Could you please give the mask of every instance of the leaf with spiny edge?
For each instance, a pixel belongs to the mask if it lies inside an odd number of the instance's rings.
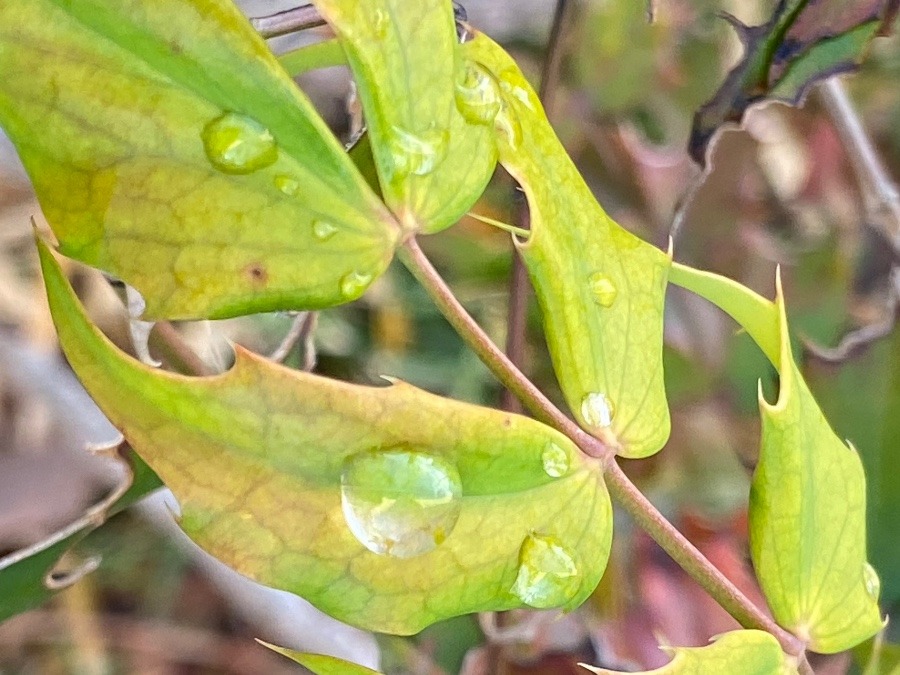
[[[451,0],[372,0],[362,3],[357,0],[316,0],[314,4],[340,37],[354,75],[364,112],[385,201],[407,230],[434,233],[454,224],[479,199],[495,168],[497,152],[493,137],[491,111],[496,111],[500,101],[485,100],[484,75],[461,57]]]
[[[496,119],[500,162],[524,189],[529,204],[531,231],[528,241],[515,241],[527,267],[544,317],[544,330],[558,379],[569,406],[581,425],[627,458],[645,457],[658,451],[669,437],[670,421],[663,380],[662,359],[663,304],[671,256],[631,234],[610,219],[597,202],[551,128],[536,95],[513,60],[499,46],[480,33],[463,47],[466,57],[491,72],[504,105]]]
[[[12,139],[33,182],[45,214],[65,254],[108,271],[137,288],[146,300],[148,318],[215,318],[280,309],[315,309],[356,299],[387,266],[399,239],[399,226],[350,161],[339,142],[236,7],[229,2],[124,0],[113,4],[102,0],[3,0],[0,11],[0,124]]]
[[[780,345],[778,363],[780,389],[776,403],[767,403],[760,388],[759,398],[762,421],[762,437],[759,461],[752,480],[750,506],[750,549],[757,575],[773,615],[780,624],[805,641],[817,653],[835,653],[850,648],[877,633],[883,623],[878,605],[879,579],[866,558],[866,488],[862,462],[854,449],[836,437],[800,374],[792,355],[780,275],[776,279]]]
[[[642,675],[708,675],[712,673],[734,675],[796,675],[798,671],[794,660],[784,654],[777,640],[769,633],[757,630],[740,630],[726,633],[715,638],[712,644],[702,647],[661,647],[674,657],[668,664],[652,671],[643,671]],[[583,668],[598,675],[620,675],[621,671],[617,671],[581,664]]]
[[[182,528],[202,547],[250,578],[300,595],[338,619],[375,631],[409,634],[439,620],[466,613],[529,606],[575,608],[594,590],[606,566],[612,537],[611,505],[599,465],[559,432],[528,418],[445,399],[401,383],[379,388],[353,385],[286,368],[237,347],[235,367],[221,376],[194,378],[157,371],[120,352],[88,320],[46,243],[37,242],[51,310],[67,360],[99,406],[180,501]]]
[[[379,672],[357,664],[333,656],[295,651],[257,640],[258,643],[279,654],[301,665],[316,675],[381,675]]]
[[[870,42],[876,36],[889,34],[900,3],[896,0],[864,0],[853,2],[845,0],[780,0],[769,20],[762,25],[749,27],[730,16],[725,16],[735,29],[743,44],[744,54],[741,60],[730,72],[713,98],[702,106],[695,114],[689,149],[694,160],[702,165],[706,164],[709,145],[720,128],[727,122],[741,122],[746,111],[751,105],[766,100],[777,100],[793,105],[799,104],[813,84],[836,74],[855,70],[863,58]]]

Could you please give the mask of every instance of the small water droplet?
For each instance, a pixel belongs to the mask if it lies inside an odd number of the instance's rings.
[[[569,471],[570,465],[570,460],[568,452],[564,448],[553,442],[549,442],[544,449],[541,457],[544,470],[550,477],[557,478],[563,476]]]
[[[276,142],[268,129],[252,118],[235,113],[226,113],[207,124],[201,135],[208,159],[218,169],[229,174],[248,174],[271,165],[277,160],[278,152]]]
[[[331,238],[338,231],[338,227],[329,221],[321,220],[317,220],[313,222],[313,233],[316,238],[321,241],[325,241]]]
[[[593,274],[589,278],[589,284],[595,303],[605,308],[610,308],[614,303],[617,296],[618,290],[612,280],[603,273],[598,272]]]
[[[372,24],[374,33],[377,38],[382,39],[387,36],[389,25],[389,18],[387,12],[379,8],[375,10]]]
[[[291,196],[295,196],[299,190],[300,185],[298,181],[290,176],[280,175],[275,178],[275,184],[276,188],[286,195]]]
[[[514,150],[520,146],[523,139],[523,132],[521,124],[512,105],[504,98],[500,109],[495,118],[495,128],[498,132],[502,140]]]
[[[875,569],[870,564],[866,563],[863,568],[863,575],[866,592],[872,599],[877,601],[880,595],[881,583],[880,579]]]
[[[390,149],[394,162],[394,167],[397,174],[404,175],[412,174],[422,176],[427,175],[435,170],[446,154],[449,138],[449,133],[435,129],[429,129],[421,133],[415,133],[393,126],[390,144]]]
[[[372,280],[372,274],[355,271],[344,276],[340,282],[340,289],[343,296],[347,298],[355,298],[362,294]]]
[[[493,123],[502,106],[502,99],[495,80],[482,66],[470,61],[465,61],[459,73],[455,89],[455,99],[457,108],[461,115],[469,122],[475,124],[488,125]]]
[[[611,426],[615,413],[615,409],[613,403],[605,394],[596,392],[586,394],[582,400],[581,409],[582,418],[588,426],[602,428],[607,428]]]
[[[432,551],[449,536],[458,520],[461,509],[462,487],[458,471],[452,463],[440,457],[420,452],[400,450],[358,453],[348,459],[341,477],[341,493],[343,514],[350,531],[369,551],[406,559]]]
[[[572,556],[555,537],[530,534],[524,541],[520,549],[518,573],[511,592],[526,604],[534,608],[543,609],[561,606],[571,600],[580,587],[581,575]]]

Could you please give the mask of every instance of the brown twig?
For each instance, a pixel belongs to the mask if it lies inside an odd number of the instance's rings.
[[[314,369],[317,357],[313,338],[318,319],[318,312],[309,311],[298,314],[295,318],[289,331],[279,345],[269,357],[272,361],[283,362],[298,343],[303,345],[303,353],[302,370],[309,372]]]
[[[527,316],[529,301],[529,284],[527,272],[520,254],[514,248],[512,255],[508,308],[506,352],[513,364],[521,368],[525,359]],[[570,0],[557,0],[554,16],[548,40],[547,52],[540,79],[539,94],[548,119],[552,119],[552,113],[559,81],[564,53],[562,38],[574,3]],[[530,219],[527,204],[516,200],[515,225],[526,231],[530,226]],[[501,406],[506,410],[519,413],[522,409],[519,399],[507,389],[502,393]]]
[[[150,338],[162,352],[173,368],[188,375],[203,376],[212,374],[212,370],[187,344],[172,324],[166,321],[157,322]]]
[[[315,6],[308,4],[266,16],[251,18],[250,22],[254,29],[264,38],[271,38],[320,26],[326,23]]]

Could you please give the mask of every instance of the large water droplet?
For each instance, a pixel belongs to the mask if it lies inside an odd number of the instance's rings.
[[[588,426],[600,428],[607,428],[611,426],[615,413],[615,409],[613,403],[605,394],[596,392],[586,394],[582,400],[581,409],[582,418]]]
[[[511,591],[524,603],[534,608],[543,609],[561,606],[571,600],[579,588],[582,576],[572,556],[555,537],[531,534],[524,540],[519,553],[519,566],[517,576]]]
[[[553,442],[548,442],[543,451],[541,457],[544,470],[550,477],[557,478],[563,476],[569,471],[570,465],[569,453],[561,446]]]
[[[268,129],[252,118],[235,113],[226,113],[209,123],[203,130],[201,135],[208,159],[218,169],[224,172],[234,174],[248,174],[271,165],[277,160],[278,152],[276,142]]]
[[[455,466],[443,458],[420,452],[401,450],[358,453],[347,460],[341,479],[342,510],[349,529],[366,548],[375,553],[402,558],[408,558],[429,552],[442,543],[452,531],[460,515],[462,490],[459,474]]]
[[[464,61],[455,89],[455,97],[457,109],[466,120],[474,124],[487,125],[493,123],[502,106],[502,99],[495,80],[482,66],[470,61]]]
[[[274,182],[277,189],[288,196],[294,196],[298,193],[300,185],[298,181],[290,176],[284,175],[280,175],[275,178]]]
[[[372,280],[372,274],[355,271],[344,276],[340,282],[340,289],[343,296],[347,298],[353,298],[358,297],[362,293]]]
[[[512,105],[504,98],[500,109],[495,118],[495,128],[498,132],[502,140],[514,150],[520,146],[523,139],[523,132],[521,124]]]
[[[589,284],[595,303],[605,308],[610,308],[614,303],[617,296],[618,290],[612,280],[603,273],[598,272],[593,274],[589,278]]]
[[[316,238],[321,241],[325,241],[331,238],[338,231],[338,227],[329,221],[321,220],[317,220],[313,222],[313,233]]]
[[[435,129],[429,129],[420,133],[415,133],[393,126],[391,135],[390,148],[396,173],[403,175],[413,174],[423,176],[433,172],[445,156],[449,139],[448,132]]]
[[[874,600],[878,600],[880,594],[881,582],[879,577],[875,569],[870,564],[866,563],[863,568],[863,574],[864,582],[867,594]]]

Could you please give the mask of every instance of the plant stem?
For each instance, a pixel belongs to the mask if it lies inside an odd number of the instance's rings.
[[[628,478],[614,460],[614,455],[602,442],[587,434],[555,406],[512,362],[490,339],[460,303],[424,254],[414,238],[410,238],[400,252],[401,259],[421,284],[448,321],[501,382],[539,419],[551,425],[569,437],[585,454],[604,460],[606,483],[611,494],[645,531],[696,581],[727,611],[743,626],[767,631],[778,640],[785,652],[803,659],[804,647],[801,641],[779,626],[748,598],[729,580],[656,509]]]
[[[509,288],[506,353],[517,368],[521,368],[525,353],[529,287],[528,275],[519,252],[515,248],[512,252],[512,265]],[[556,7],[548,41],[547,51],[540,79],[539,96],[549,120],[551,119],[564,51],[562,47],[562,36],[574,3],[570,0],[557,0]],[[521,404],[512,391],[507,388],[504,392],[501,404],[504,409],[514,412],[521,412]],[[516,226],[526,231],[529,227],[529,214],[527,204],[516,204]]]
[[[323,25],[326,23],[315,6],[308,4],[270,15],[250,19],[250,23],[263,38],[271,38]]]

